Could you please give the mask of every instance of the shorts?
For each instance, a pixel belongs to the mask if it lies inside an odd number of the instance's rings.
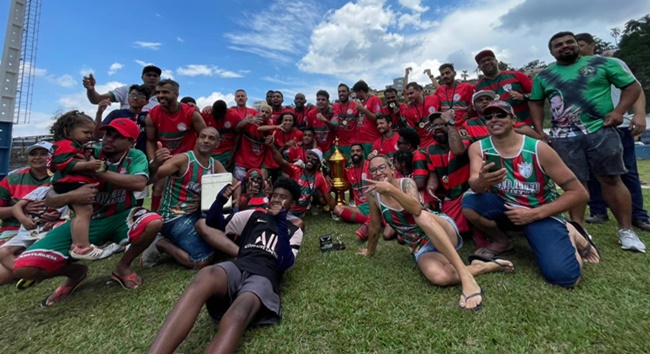
[[[602,129],[590,134],[564,138],[556,138],[552,140],[552,146],[565,163],[581,182],[588,182],[590,173],[596,176],[617,176],[627,173],[623,159],[623,149],[620,137],[615,127],[603,127]]]
[[[434,252],[439,252],[430,241],[423,246],[411,255],[413,256],[416,262],[417,262],[422,255],[427,253]],[[453,219],[448,216],[444,214],[434,214],[444,219],[452,225],[456,232],[457,240],[456,250],[458,251],[463,245],[463,240]]]
[[[370,214],[370,208],[368,203],[367,202],[356,206],[359,211],[359,213],[365,216],[369,216]]]
[[[581,276],[581,267],[575,255],[576,250],[571,242],[568,230],[563,220],[553,217],[549,217],[521,226],[517,226],[512,223],[505,213],[508,209],[504,200],[494,193],[467,194],[463,199],[463,208],[472,210],[487,219],[495,221],[500,230],[522,230],[534,254],[542,274],[549,283],[563,287],[573,287]]]
[[[445,199],[442,203],[441,212],[452,218],[457,226],[458,230],[462,233],[470,231],[469,223],[466,218],[462,212],[462,203],[463,195],[455,199]]]
[[[202,237],[195,231],[195,223],[199,220],[201,215],[198,213],[192,213],[177,217],[177,218],[164,222],[160,232],[163,236],[188,254],[190,261],[197,263],[204,261],[209,258],[214,254],[214,249],[204,241]]]
[[[223,262],[215,265],[222,268],[226,273],[227,278],[228,298],[212,297],[206,301],[206,307],[211,317],[218,323],[238,296],[246,292],[252,293],[260,299],[262,306],[251,323],[254,325],[269,325],[278,323],[281,318],[281,303],[279,294],[273,290],[273,286],[270,280],[261,276],[242,271],[233,262]]]
[[[0,247],[21,247],[26,249],[30,246],[37,241],[31,236],[31,232],[21,227],[16,234],[16,235],[0,246]],[[57,227],[63,224],[65,221],[62,220],[56,223],[54,227]],[[49,232],[49,231],[43,233],[45,234]]]
[[[101,245],[109,241],[119,244],[126,239],[132,242],[138,239],[150,222],[157,220],[162,220],[161,216],[144,208],[135,207],[101,219],[91,219],[89,230],[89,240],[91,244]],[[14,269],[25,267],[34,267],[48,271],[57,271],[65,266],[69,258],[69,252],[72,242],[70,227],[71,223],[68,221],[49,232],[45,237],[32,245],[17,258]]]
[[[227,165],[229,160],[232,155],[232,151],[226,151],[221,153],[212,155],[212,158],[218,161],[223,165],[227,172],[233,173],[234,168],[233,166],[234,164],[228,167]]]
[[[59,182],[61,183],[56,183],[52,185],[54,192],[60,194],[66,193],[75,190],[81,187],[87,183],[81,182]]]
[[[243,182],[246,176],[247,170],[245,167],[239,165],[235,165],[232,174],[233,172],[233,175],[238,181]]]
[[[4,230],[0,232],[0,240],[7,240],[13,237],[18,233],[18,229],[15,229],[11,230]]]

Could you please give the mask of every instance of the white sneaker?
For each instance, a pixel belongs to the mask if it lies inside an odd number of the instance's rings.
[[[163,238],[160,234],[158,234],[148,248],[143,251],[141,255],[140,262],[140,266],[143,268],[151,268],[158,264],[163,254],[157,249],[156,244],[159,240]]]
[[[619,241],[622,249],[644,253],[646,252],[646,247],[644,243],[643,243],[632,229],[619,229],[618,232],[619,237]]]

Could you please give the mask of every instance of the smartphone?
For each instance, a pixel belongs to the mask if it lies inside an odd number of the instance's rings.
[[[503,168],[502,158],[501,156],[497,154],[493,154],[485,152],[484,153],[484,157],[486,164],[493,163],[495,165],[490,168],[490,172],[495,172]]]

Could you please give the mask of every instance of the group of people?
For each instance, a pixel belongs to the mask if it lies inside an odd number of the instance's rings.
[[[385,104],[362,79],[350,87],[342,83],[337,87],[338,100],[332,104],[327,90],[318,90],[314,107],[301,92],[295,96],[293,107],[285,106],[282,92],[270,90],[260,111],[248,107],[246,91],[236,90],[234,108],[219,100],[201,110],[191,96],[179,99],[179,83],[169,79],[160,80],[161,70],[151,64],[142,70],[142,85],[124,86],[103,94],[97,92],[92,74],[82,80],[90,102],[99,105],[94,118],[76,110],[62,114],[53,125],[54,145],[43,141],[27,149],[29,166],[15,171],[0,182],[0,214],[4,243],[0,249],[0,284],[16,281],[23,290],[44,279],[62,276],[67,280],[41,303],[50,307],[73,293],[87,279],[87,266],[70,259],[97,260],[124,251],[110,277],[129,290],[144,284],[131,265],[139,255],[142,267],[153,267],[166,255],[186,268],[201,269],[170,313],[152,345],[151,352],[172,352],[189,333],[203,305],[221,326],[210,348],[233,352],[245,328],[252,323],[275,324],[281,316],[279,285],[283,273],[293,265],[307,227],[303,215],[329,209],[334,219],[361,224],[355,234],[368,245],[358,253],[368,257],[375,253],[380,237],[407,245],[423,276],[437,286],[461,285],[460,308],[480,310],[485,294],[474,277],[488,272],[512,272],[516,266],[506,258],[514,252],[509,231],[523,231],[546,281],[565,288],[575,287],[582,274],[583,262],[598,263],[601,257],[583,222],[604,222],[608,205],[618,222],[621,248],[645,253],[645,246],[631,226],[650,231],[647,212],[643,209],[633,145],[634,136],[645,130],[645,95],[633,75],[621,60],[594,55],[594,40],[590,35],[561,32],[550,37],[548,48],[557,61],[532,79],[520,72],[500,70],[493,51],[482,50],[474,57],[483,75],[475,85],[456,81],[453,64],[440,66],[441,84],[427,71],[437,91],[426,97],[419,83],[405,81],[402,104],[397,89],[385,89]],[[344,175],[350,184],[349,205],[338,205],[331,193],[331,176],[325,161],[337,149],[350,160]],[[232,182],[220,191],[207,210],[201,207],[201,182],[204,175],[232,172]],[[477,248],[465,265],[457,250],[471,237]],[[545,100],[551,104],[551,131],[543,130]],[[121,106],[104,118],[104,112],[114,102]],[[151,211],[141,206],[151,191]],[[101,144],[90,150],[86,143],[101,138]],[[216,255],[234,258],[215,264]],[[593,215],[585,220],[587,202]]]

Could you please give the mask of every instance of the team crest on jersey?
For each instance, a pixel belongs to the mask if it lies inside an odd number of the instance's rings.
[[[348,116],[349,115],[353,113],[353,110],[352,109],[348,109],[347,112]]]
[[[229,128],[231,127],[231,123],[229,122],[225,122],[224,125],[225,128]]]
[[[510,92],[512,89],[512,85],[510,84],[505,84],[503,87],[504,91],[506,92]]]
[[[429,107],[428,111],[430,115],[431,114],[436,112],[436,111],[435,107]]]
[[[186,131],[187,129],[187,125],[184,123],[180,123],[177,125],[177,129],[180,131]]]
[[[455,101],[459,101],[461,97],[460,94],[456,93],[455,95],[454,93],[453,100]]]
[[[465,130],[467,129],[462,128],[459,130],[459,134],[464,137],[467,137],[468,135],[467,131]]]
[[[520,163],[517,166],[519,174],[525,178],[529,178],[532,174],[532,164],[524,162]]]
[[[595,67],[589,65],[582,68],[581,68],[579,72],[582,77],[587,78],[593,77],[596,74],[597,70]]]

